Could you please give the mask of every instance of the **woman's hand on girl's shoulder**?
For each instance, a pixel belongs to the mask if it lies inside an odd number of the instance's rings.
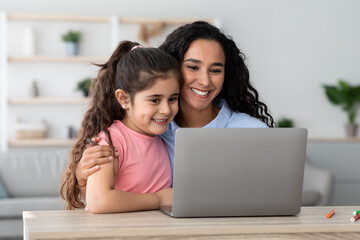
[[[171,188],[165,188],[155,193],[158,197],[160,201],[159,206],[159,207],[166,206],[172,206],[172,201],[173,189]]]
[[[85,186],[88,178],[92,174],[100,169],[100,165],[113,161],[112,151],[110,146],[89,144],[83,153],[82,157],[78,165],[76,173],[76,177],[80,186]],[[91,139],[95,144],[101,141],[101,137],[95,137]],[[118,152],[114,152],[116,157],[119,155]]]

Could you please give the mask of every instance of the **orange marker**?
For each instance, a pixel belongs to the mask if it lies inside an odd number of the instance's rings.
[[[334,215],[335,211],[334,209],[332,210],[327,214],[326,213],[326,218],[330,218]]]

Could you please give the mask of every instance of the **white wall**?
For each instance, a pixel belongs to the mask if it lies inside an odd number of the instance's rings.
[[[346,121],[346,115],[337,107],[332,107],[325,97],[321,85],[325,83],[331,84],[336,83],[338,78],[343,78],[354,84],[360,84],[360,1],[356,0],[242,0],[235,1],[229,0],[206,0],[202,1],[186,0],[178,1],[156,0],[149,1],[145,0],[132,1],[116,0],[104,0],[100,1],[92,0],[31,0],[25,1],[1,0],[0,10],[15,13],[30,13],[80,15],[110,15],[142,17],[207,18],[219,18],[226,33],[232,36],[238,45],[246,55],[252,81],[269,107],[275,119],[284,116],[294,118],[297,126],[308,128],[310,137],[340,137],[344,135],[343,125]],[[356,121],[360,122],[359,115]]]

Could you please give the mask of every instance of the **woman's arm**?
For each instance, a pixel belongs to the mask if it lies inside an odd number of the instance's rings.
[[[124,212],[155,209],[159,208],[161,201],[157,194],[151,193],[143,193],[141,194],[126,192],[114,189],[115,183],[116,173],[114,176],[114,167],[112,163],[106,163],[101,166],[101,169],[100,169],[88,177],[86,189],[86,197],[87,207],[91,212],[96,213],[105,213]],[[115,169],[117,169],[118,162],[116,160]]]
[[[86,194],[86,189],[87,181],[88,177],[101,168],[100,165],[111,162],[113,160],[111,148],[108,146],[100,145],[89,145],[85,150],[79,163],[76,172],[76,176],[80,190],[82,196],[85,198]],[[98,143],[101,139],[100,137],[92,138],[92,141]],[[118,157],[118,152],[115,152],[115,157]]]

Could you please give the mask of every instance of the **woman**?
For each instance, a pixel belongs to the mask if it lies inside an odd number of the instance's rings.
[[[184,81],[180,91],[180,109],[174,120],[162,136],[167,148],[172,168],[174,156],[175,130],[179,127],[200,127],[223,128],[251,128],[272,127],[276,126],[269,112],[266,105],[259,100],[259,95],[249,81],[249,72],[244,62],[244,56],[237,47],[233,40],[221,33],[219,29],[206,22],[199,21],[180,27],[170,34],[160,48],[176,58],[181,63],[181,71]],[[78,184],[75,190],[85,196],[87,177],[98,170],[101,164],[111,161],[113,153],[108,146],[94,146],[86,149],[77,167],[76,176]],[[99,142],[99,137],[93,139]]]

